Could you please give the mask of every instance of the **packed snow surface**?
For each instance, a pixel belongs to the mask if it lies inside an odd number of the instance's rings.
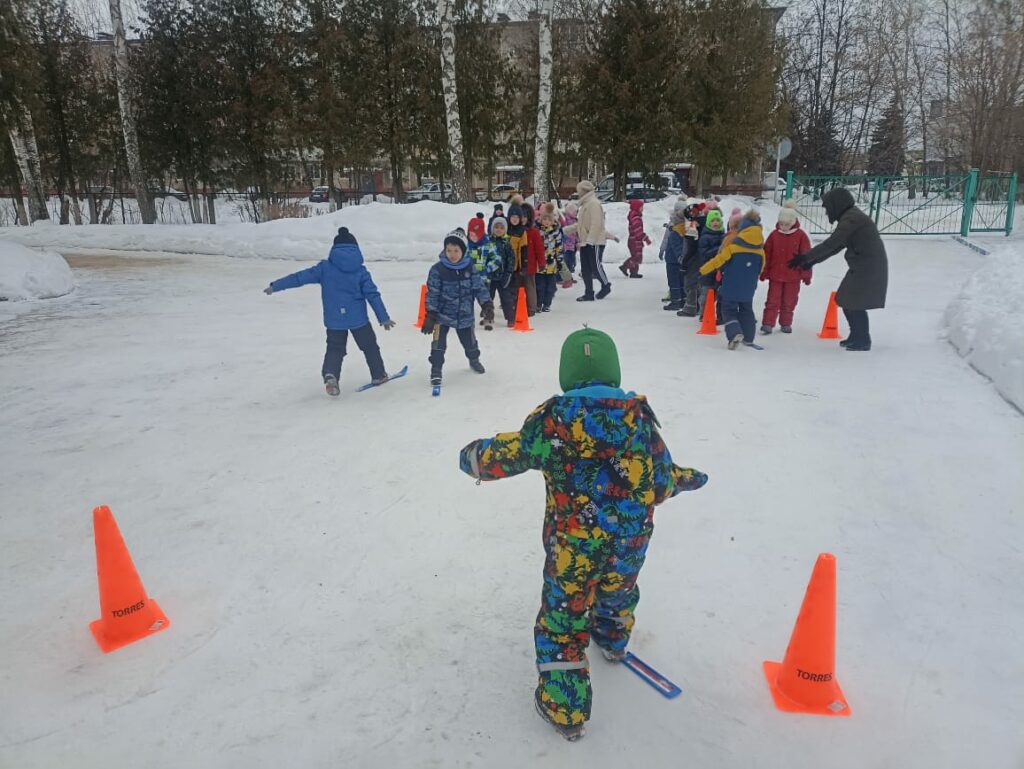
[[[471,373],[455,339],[450,342],[442,397],[428,395],[428,340],[412,327],[429,261],[388,261],[369,264],[398,328],[378,334],[389,370],[410,364],[408,377],[357,395],[370,374],[354,344],[344,364],[341,398],[328,399],[319,378],[324,338],[316,288],[263,295],[267,282],[308,264],[168,254],[67,253],[79,289],[0,326],[0,489],[0,649],[0,766],[22,769],[333,767],[624,767],[1017,769],[1024,758],[1024,563],[1022,559],[1024,419],[942,339],[942,312],[978,264],[977,255],[947,240],[890,240],[891,284],[887,310],[871,313],[873,351],[853,354],[815,336],[845,266],[840,257],[816,268],[813,285],[802,290],[793,335],[760,338],[766,350],[726,351],[724,337],[697,336],[697,322],[661,310],[665,270],[648,247],[643,280],[624,280],[615,268],[624,246],[607,254],[614,290],[605,301],[577,305],[578,288],[559,292],[552,311],[533,318],[534,333],[479,332],[486,375]],[[709,473],[709,485],[664,504],[644,569],[632,651],[683,688],[681,697],[667,701],[627,670],[593,655],[594,709],[586,739],[565,743],[535,714],[532,632],[541,586],[544,485],[539,473],[479,486],[457,470],[457,451],[471,439],[518,427],[529,411],[556,391],[559,346],[584,323],[606,330],[618,341],[625,387],[648,395],[676,461]],[[853,710],[850,719],[801,716],[776,711],[762,672],[762,660],[782,660],[815,558],[827,550],[838,562],[836,676]],[[169,629],[111,654],[100,653],[87,626],[98,614],[91,508],[111,505],[146,587],[171,620]],[[392,207],[364,207],[365,221],[340,215],[258,229],[287,256],[321,257],[338,223],[347,223],[377,258],[433,260],[446,230],[468,218],[419,203],[428,222],[395,221]],[[612,210],[612,229],[625,236],[624,217]],[[653,205],[647,231],[660,234]]]

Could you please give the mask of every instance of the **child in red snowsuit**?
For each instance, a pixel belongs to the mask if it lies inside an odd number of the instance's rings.
[[[768,293],[762,319],[761,334],[771,334],[777,319],[783,333],[791,333],[794,311],[798,301],[801,280],[805,285],[810,285],[812,274],[810,269],[802,270],[789,268],[788,262],[798,255],[805,253],[811,249],[810,239],[800,227],[793,201],[788,201],[780,212],[776,228],[769,236],[765,244],[765,267],[760,276],[761,281],[769,280]]]
[[[650,245],[651,241],[644,231],[642,215],[643,201],[635,198],[629,202],[630,211],[627,218],[628,222],[628,232],[627,247],[631,256],[619,267],[623,274],[631,278],[641,278],[642,276],[639,272],[639,267],[642,262],[644,245]]]

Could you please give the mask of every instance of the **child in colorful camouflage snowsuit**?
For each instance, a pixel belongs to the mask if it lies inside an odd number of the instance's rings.
[[[538,310],[542,312],[549,312],[556,292],[560,274],[564,268],[562,258],[562,229],[559,223],[554,203],[546,201],[541,208],[539,227],[543,240],[545,263],[536,276],[538,300]]]
[[[467,231],[468,255],[474,264],[474,270],[481,278],[493,301],[493,292],[490,292],[490,285],[495,275],[501,268],[501,259],[496,246],[488,236],[483,213],[478,212],[468,224]],[[482,312],[480,323],[487,330],[492,330],[492,325],[486,321]]]
[[[508,221],[502,216],[496,216],[491,220],[489,235],[497,250],[501,263],[501,267],[492,277],[489,289],[490,298],[493,304],[496,293],[499,297],[503,314],[509,328],[514,327],[516,304],[515,290],[513,284],[515,272],[515,257],[507,234],[508,228]]]
[[[653,508],[682,491],[698,489],[708,481],[704,473],[675,465],[658,431],[659,424],[645,398],[620,389],[620,369],[616,346],[608,334],[588,328],[572,333],[562,346],[559,377],[564,394],[550,398],[527,417],[521,430],[475,441],[461,450],[460,468],[480,480],[497,480],[535,469],[545,474],[547,493],[543,538],[546,555],[541,606],[534,630],[539,682],[534,696],[539,713],[568,739],[577,739],[590,716],[592,697],[586,648],[592,638],[607,659],[616,663],[624,658],[640,593],[636,583],[653,530]]]
[[[494,307],[480,277],[475,271],[468,255],[465,232],[460,228],[449,233],[444,242],[444,249],[428,273],[425,317],[421,332],[432,336],[431,353],[428,359],[431,365],[430,380],[432,385],[440,386],[447,345],[447,337],[450,329],[455,329],[473,371],[482,374],[486,372],[480,361],[480,351],[474,328],[474,305],[478,301],[488,322],[493,322]]]
[[[578,237],[575,232],[567,233],[564,231],[566,227],[577,224],[578,205],[571,200],[566,206],[560,223],[563,228],[563,260],[569,272],[570,279],[574,277],[576,266],[576,255],[578,244]]]

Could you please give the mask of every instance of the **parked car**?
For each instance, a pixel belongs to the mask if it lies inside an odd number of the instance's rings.
[[[500,184],[493,187],[491,192],[490,199],[492,200],[506,202],[515,194],[521,194],[519,186],[510,184]]]
[[[648,202],[656,201],[663,199],[671,194],[665,190],[656,189],[651,187],[631,187],[626,190],[625,200],[639,199]],[[603,190],[596,193],[599,200],[603,203],[614,201],[614,192],[610,190]]]
[[[308,198],[309,202],[329,202],[330,190],[329,186],[316,186],[311,192]]]
[[[646,187],[634,188],[627,191],[626,196],[627,200],[639,199],[648,202],[660,200],[668,196],[669,193],[664,190]]]
[[[443,192],[440,183],[429,183],[422,186],[407,193],[407,202],[414,202],[428,200],[441,201],[449,199],[453,192],[453,188],[451,184],[445,182]]]

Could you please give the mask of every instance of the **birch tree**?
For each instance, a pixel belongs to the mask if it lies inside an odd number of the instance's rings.
[[[24,96],[29,93],[33,84],[25,81],[31,78],[31,72],[25,69],[35,63],[31,48],[24,33],[20,18],[13,3],[0,4],[0,116],[8,134],[16,165],[28,193],[28,221],[49,219],[32,114]]]
[[[156,218],[155,210],[148,190],[140,155],[136,124],[136,116],[131,92],[127,42],[122,15],[120,0],[109,0],[110,13],[114,32],[114,58],[116,82],[124,142],[130,182],[134,190],[143,223],[150,224],[155,222]]]
[[[28,213],[30,221],[48,220],[49,216],[46,204],[46,198],[33,122],[31,114],[25,105],[17,96],[12,96],[12,103],[4,116],[16,160],[28,193]]]
[[[453,198],[455,202],[466,202],[470,201],[463,154],[462,135],[455,70],[455,36],[453,20],[453,0],[438,0],[438,12],[441,36],[441,65],[442,83],[451,167]]]
[[[543,0],[539,21],[539,76],[537,122],[535,144],[534,173],[534,194],[538,201],[546,198],[549,188],[549,144],[551,117],[552,85],[552,20],[554,8],[554,0]]]

